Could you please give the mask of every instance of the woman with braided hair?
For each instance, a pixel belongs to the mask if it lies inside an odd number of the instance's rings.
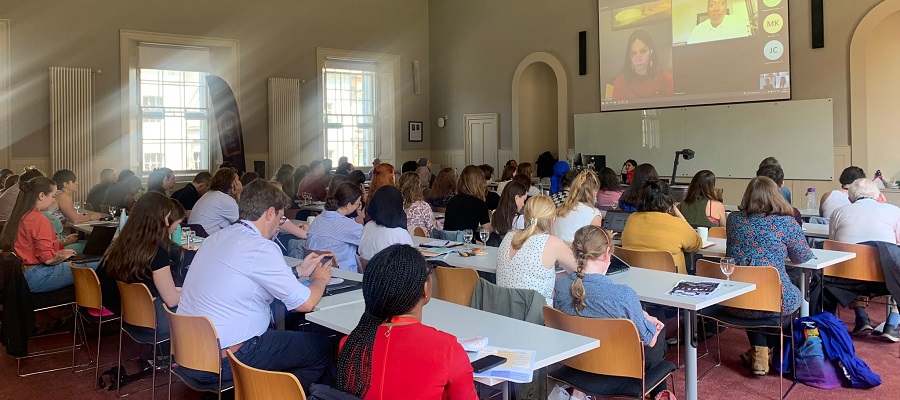
[[[556,207],[550,198],[542,195],[533,197],[525,203],[524,212],[525,229],[509,231],[501,242],[498,252],[498,260],[496,277],[498,286],[511,288],[536,290],[544,296],[547,305],[552,305],[555,276],[555,266],[558,264],[569,271],[575,271],[576,263],[571,250],[563,241],[552,235],[552,229],[556,216]]]
[[[376,254],[368,264],[362,282],[365,311],[355,329],[342,341],[337,366],[337,388],[366,400],[391,399],[430,399],[471,400],[476,399],[471,366],[467,355],[454,336],[421,324],[423,308],[432,297],[432,270],[420,253],[412,246],[395,244]]]
[[[611,262],[613,245],[610,233],[597,226],[587,225],[576,231],[572,245],[572,250],[577,263],[576,271],[560,276],[556,279],[553,307],[567,314],[592,318],[628,318],[635,324],[641,341],[645,346],[645,368],[648,370],[655,367],[663,360],[666,353],[665,326],[663,322],[643,311],[635,291],[626,285],[614,284],[605,274]],[[665,389],[665,380],[654,390],[657,392]]]

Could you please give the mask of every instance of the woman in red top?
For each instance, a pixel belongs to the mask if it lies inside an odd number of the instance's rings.
[[[337,367],[338,389],[366,400],[395,399],[431,399],[470,400],[477,399],[473,381],[473,372],[467,355],[454,336],[421,324],[423,306],[430,300],[432,291],[431,269],[418,251],[407,245],[393,245],[376,254],[368,264],[363,279],[363,293],[366,307],[358,325],[342,342]]]
[[[54,181],[41,175],[28,181],[19,183],[20,191],[7,223],[0,234],[0,250],[13,251],[23,260],[24,275],[31,291],[35,293],[53,291],[73,284],[72,273],[66,260],[76,254],[74,250],[61,248],[57,235],[50,222],[42,213],[50,207],[54,200],[57,192],[57,187]],[[87,263],[86,266],[96,269],[98,262]]]

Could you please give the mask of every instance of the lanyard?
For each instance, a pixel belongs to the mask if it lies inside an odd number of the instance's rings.
[[[277,234],[270,239],[268,239],[273,241],[281,247],[282,249],[287,250],[287,249],[282,242],[278,239]],[[240,224],[251,230],[251,231],[257,231],[247,223],[242,220],[239,220],[234,223],[239,224]]]

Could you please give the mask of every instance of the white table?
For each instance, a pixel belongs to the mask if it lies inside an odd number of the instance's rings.
[[[333,295],[323,296],[319,303],[314,307],[313,311],[318,311],[330,309],[353,303],[361,303],[364,301],[361,288]],[[338,278],[360,282],[362,281],[363,275],[359,273],[336,268],[332,268],[332,276]]]
[[[856,257],[856,253],[829,250],[815,249],[811,249],[815,257],[807,262],[798,264],[790,261],[789,259],[785,261],[785,266],[800,268],[800,290],[803,296],[801,306],[801,316],[809,316],[809,303],[807,299],[808,291],[807,279],[806,274],[808,270],[820,270],[833,265],[852,259]],[[716,238],[708,238],[708,240],[715,243],[715,245],[701,250],[698,253],[705,256],[714,257],[722,257],[726,256],[726,239]]]
[[[815,238],[828,239],[830,238],[829,231],[829,226],[822,224],[804,223],[802,226],[803,232],[805,236]]]
[[[469,268],[484,272],[492,273],[496,273],[498,256],[498,248],[489,246],[473,245],[470,244],[469,247],[474,248],[481,248],[486,250],[487,254],[483,255],[467,257],[461,257],[458,253],[454,252],[444,256],[440,256],[431,258],[435,260],[441,260],[454,267]],[[432,241],[437,239],[418,237],[413,236],[413,241],[416,246],[420,244]],[[462,250],[464,246],[453,247],[454,250]]]
[[[303,200],[295,200],[295,203],[299,205],[300,210],[307,210],[322,213],[324,210],[324,202],[314,202],[307,204],[303,204]]]
[[[518,349],[536,350],[534,370],[540,369],[596,348],[600,345],[598,340],[495,314],[451,303],[433,298],[423,309],[423,324],[431,326],[460,338],[473,337],[488,337],[491,346]],[[355,302],[339,307],[310,313],[305,316],[307,320],[348,335],[357,325],[365,307],[363,302]],[[505,381],[497,379],[478,379],[478,381],[492,386],[504,382],[504,396],[507,392]],[[477,353],[467,353],[471,361],[475,359]]]
[[[93,227],[98,225],[103,226],[118,227],[119,222],[116,220],[112,221],[94,221],[69,225],[76,230],[87,234],[91,234],[93,230]]]
[[[799,209],[802,218],[819,217],[820,215],[819,210],[817,209]]]
[[[722,302],[757,289],[755,284],[732,281],[728,282],[721,280],[675,273],[658,271],[634,267],[624,272],[609,276],[614,283],[626,285],[634,289],[641,301],[679,308],[683,310],[684,320],[684,334],[685,356],[686,363],[685,374],[686,400],[697,400],[697,343],[693,338],[697,319],[697,312],[702,309]],[[675,296],[666,293],[681,280],[697,282],[704,281],[720,282],[725,285],[708,298],[703,299]]]

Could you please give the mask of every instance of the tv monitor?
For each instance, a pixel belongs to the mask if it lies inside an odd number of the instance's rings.
[[[591,155],[583,154],[581,157],[581,165],[585,168],[589,168],[599,173],[599,171],[606,167],[606,159],[605,155]]]

